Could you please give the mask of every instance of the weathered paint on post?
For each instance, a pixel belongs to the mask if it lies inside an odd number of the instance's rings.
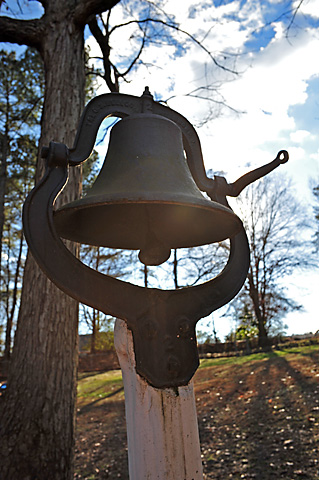
[[[203,476],[194,393],[192,381],[186,386],[174,388],[157,389],[151,386],[140,376],[136,373],[132,334],[123,320],[117,320],[115,326],[115,345],[123,375],[128,442],[129,472],[131,480],[202,480]]]

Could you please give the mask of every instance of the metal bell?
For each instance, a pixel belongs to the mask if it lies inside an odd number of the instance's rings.
[[[63,237],[80,243],[115,248],[140,250],[139,258],[145,265],[159,265],[169,258],[171,249],[196,246],[220,241],[234,236],[241,228],[241,221],[231,210],[218,203],[205,198],[197,187],[187,164],[184,152],[181,129],[173,122],[163,116],[152,114],[135,114],[122,119],[112,128],[108,150],[103,166],[95,182],[85,197],[64,206],[55,212],[54,220],[58,233]]]

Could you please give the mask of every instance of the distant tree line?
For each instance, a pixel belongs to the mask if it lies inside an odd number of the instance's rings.
[[[14,51],[9,52],[4,50],[0,50],[0,142],[1,146],[0,169],[0,237],[1,301],[0,305],[3,327],[5,331],[4,356],[9,359],[11,349],[12,330],[17,317],[26,253],[26,245],[23,237],[21,213],[26,196],[34,184],[37,150],[40,131],[39,127],[43,102],[44,88],[43,66],[39,54],[33,49],[27,49],[18,57]]]

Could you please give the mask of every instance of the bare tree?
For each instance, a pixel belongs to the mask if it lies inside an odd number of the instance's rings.
[[[228,79],[236,78],[238,74],[236,66],[237,55],[233,52],[216,52],[207,47],[205,40],[212,28],[212,24],[208,26],[206,31],[199,36],[183,29],[173,14],[169,14],[161,2],[153,2],[149,0],[142,0],[137,4],[127,1],[120,2],[123,14],[123,20],[120,24],[112,22],[112,11],[93,17],[89,23],[90,30],[100,49],[100,56],[94,57],[94,62],[89,70],[89,74],[103,78],[111,92],[119,92],[123,82],[129,82],[137,68],[144,66],[147,70],[156,66],[145,59],[148,46],[162,46],[164,55],[166,46],[175,46],[177,56],[181,51],[186,52],[187,48],[194,46],[204,52],[207,58],[206,71],[201,85],[189,91],[179,92],[180,95],[191,97],[204,101],[208,112],[205,118],[201,119],[201,123],[205,123],[210,119],[216,117],[217,113],[224,106],[231,108],[227,103],[221,92],[221,86]],[[122,58],[118,60],[117,51],[113,46],[119,31],[127,40],[127,46]],[[223,81],[218,80],[214,74],[207,71],[214,72],[216,69],[224,72]],[[174,96],[160,99],[165,103],[169,102]]]
[[[0,245],[1,297],[0,308],[5,306],[5,314],[1,317],[6,319],[6,335],[4,356],[8,361],[11,351],[11,335],[17,302],[18,292],[18,285],[21,281],[20,275],[23,241],[21,218],[22,205],[33,181],[36,161],[36,134],[41,115],[44,84],[43,79],[42,62],[38,53],[32,49],[27,49],[24,53],[17,57],[15,52],[0,51],[0,61],[1,65],[0,78],[0,217]],[[17,259],[14,276],[16,280],[14,288],[12,288],[12,274],[11,267],[15,264],[14,259]],[[4,266],[1,260],[7,256],[8,260]]]
[[[251,262],[247,281],[235,304],[238,313],[242,311],[240,304],[253,313],[253,322],[257,326],[260,347],[267,345],[267,337],[270,331],[280,324],[287,313],[296,310],[303,308],[290,297],[285,281],[295,272],[314,266],[311,260],[311,244],[307,235],[309,227],[305,208],[299,204],[290,181],[284,176],[278,174],[267,177],[255,184],[250,185],[240,196],[237,202],[240,211],[239,215],[243,220],[249,240],[251,252]]]

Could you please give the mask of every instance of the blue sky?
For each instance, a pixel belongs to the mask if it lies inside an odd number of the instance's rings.
[[[212,0],[166,0],[164,9],[184,30],[192,33],[206,49],[201,48],[184,35],[173,32],[169,32],[182,47],[158,44],[149,44],[143,54],[143,63],[138,64],[128,82],[121,85],[121,92],[140,96],[146,84],[157,99],[170,99],[168,105],[189,119],[197,129],[202,145],[206,169],[225,170],[228,181],[233,181],[247,171],[270,161],[276,156],[278,150],[285,148],[289,151],[290,161],[280,169],[288,173],[294,184],[297,198],[304,204],[308,217],[312,217],[310,182],[319,182],[318,96],[319,88],[318,53],[319,49],[319,0],[304,0],[292,23],[292,10],[298,6],[299,1]],[[306,312],[289,315],[286,319],[289,333],[299,333],[319,330],[319,322],[316,310],[316,299],[319,283],[319,272],[312,272],[304,275],[297,275],[287,280],[291,293],[297,301],[304,304]],[[139,45],[132,26],[115,32],[111,39],[113,59],[117,65],[125,62]],[[123,0],[112,12],[111,21],[114,25],[127,19],[125,9],[134,5],[134,13],[138,16],[138,10],[148,4],[144,1]],[[218,87],[218,93],[212,95],[210,99],[203,100],[185,95],[198,89],[206,83],[213,88]],[[28,10],[27,17],[40,16],[43,10],[38,2],[27,2]],[[215,59],[229,69],[238,71],[238,75],[216,68],[206,51],[211,51]],[[216,327],[221,337],[229,331],[229,324],[223,320],[216,318]],[[16,0],[8,0],[12,15],[21,17]],[[99,54],[95,43],[87,31],[86,36],[92,55]],[[97,93],[108,92],[102,85]],[[1,14],[9,14],[3,8]],[[231,109],[221,103],[229,105]]]
[[[310,183],[319,179],[318,99],[319,75],[317,59],[319,48],[319,0],[304,1],[292,24],[292,11],[300,2],[264,1],[180,1],[172,0],[166,3],[166,11],[173,15],[183,30],[192,32],[219,61],[226,57],[226,67],[237,69],[240,75],[232,75],[213,66],[206,52],[182,36],[176,38],[183,43],[183,53],[176,57],[174,47],[158,47],[150,45],[145,52],[144,63],[155,65],[152,69],[142,65],[135,70],[130,83],[122,85],[122,92],[137,95],[142,93],[144,85],[148,85],[158,99],[171,98],[169,106],[183,114],[196,126],[202,145],[206,169],[225,170],[228,181],[233,181],[248,170],[271,161],[280,149],[288,149],[290,156],[289,163],[280,168],[292,179],[297,197],[305,207],[305,214],[311,219],[312,213]],[[288,333],[302,333],[319,329],[316,299],[319,282],[319,272],[310,272],[293,276],[285,281],[293,298],[304,305],[304,313],[295,313],[287,316]],[[201,86],[205,81],[219,87],[219,94],[208,101],[183,96]],[[114,55],[126,56],[128,48],[130,31],[126,36],[123,32],[114,39]],[[215,315],[215,324],[221,338],[230,331],[231,323]],[[121,21],[121,7],[114,10],[114,23]],[[220,107],[214,101],[221,100],[241,113],[237,113],[226,107]],[[212,117],[209,121],[200,127],[202,119]],[[89,44],[94,52],[94,42],[89,39]]]

